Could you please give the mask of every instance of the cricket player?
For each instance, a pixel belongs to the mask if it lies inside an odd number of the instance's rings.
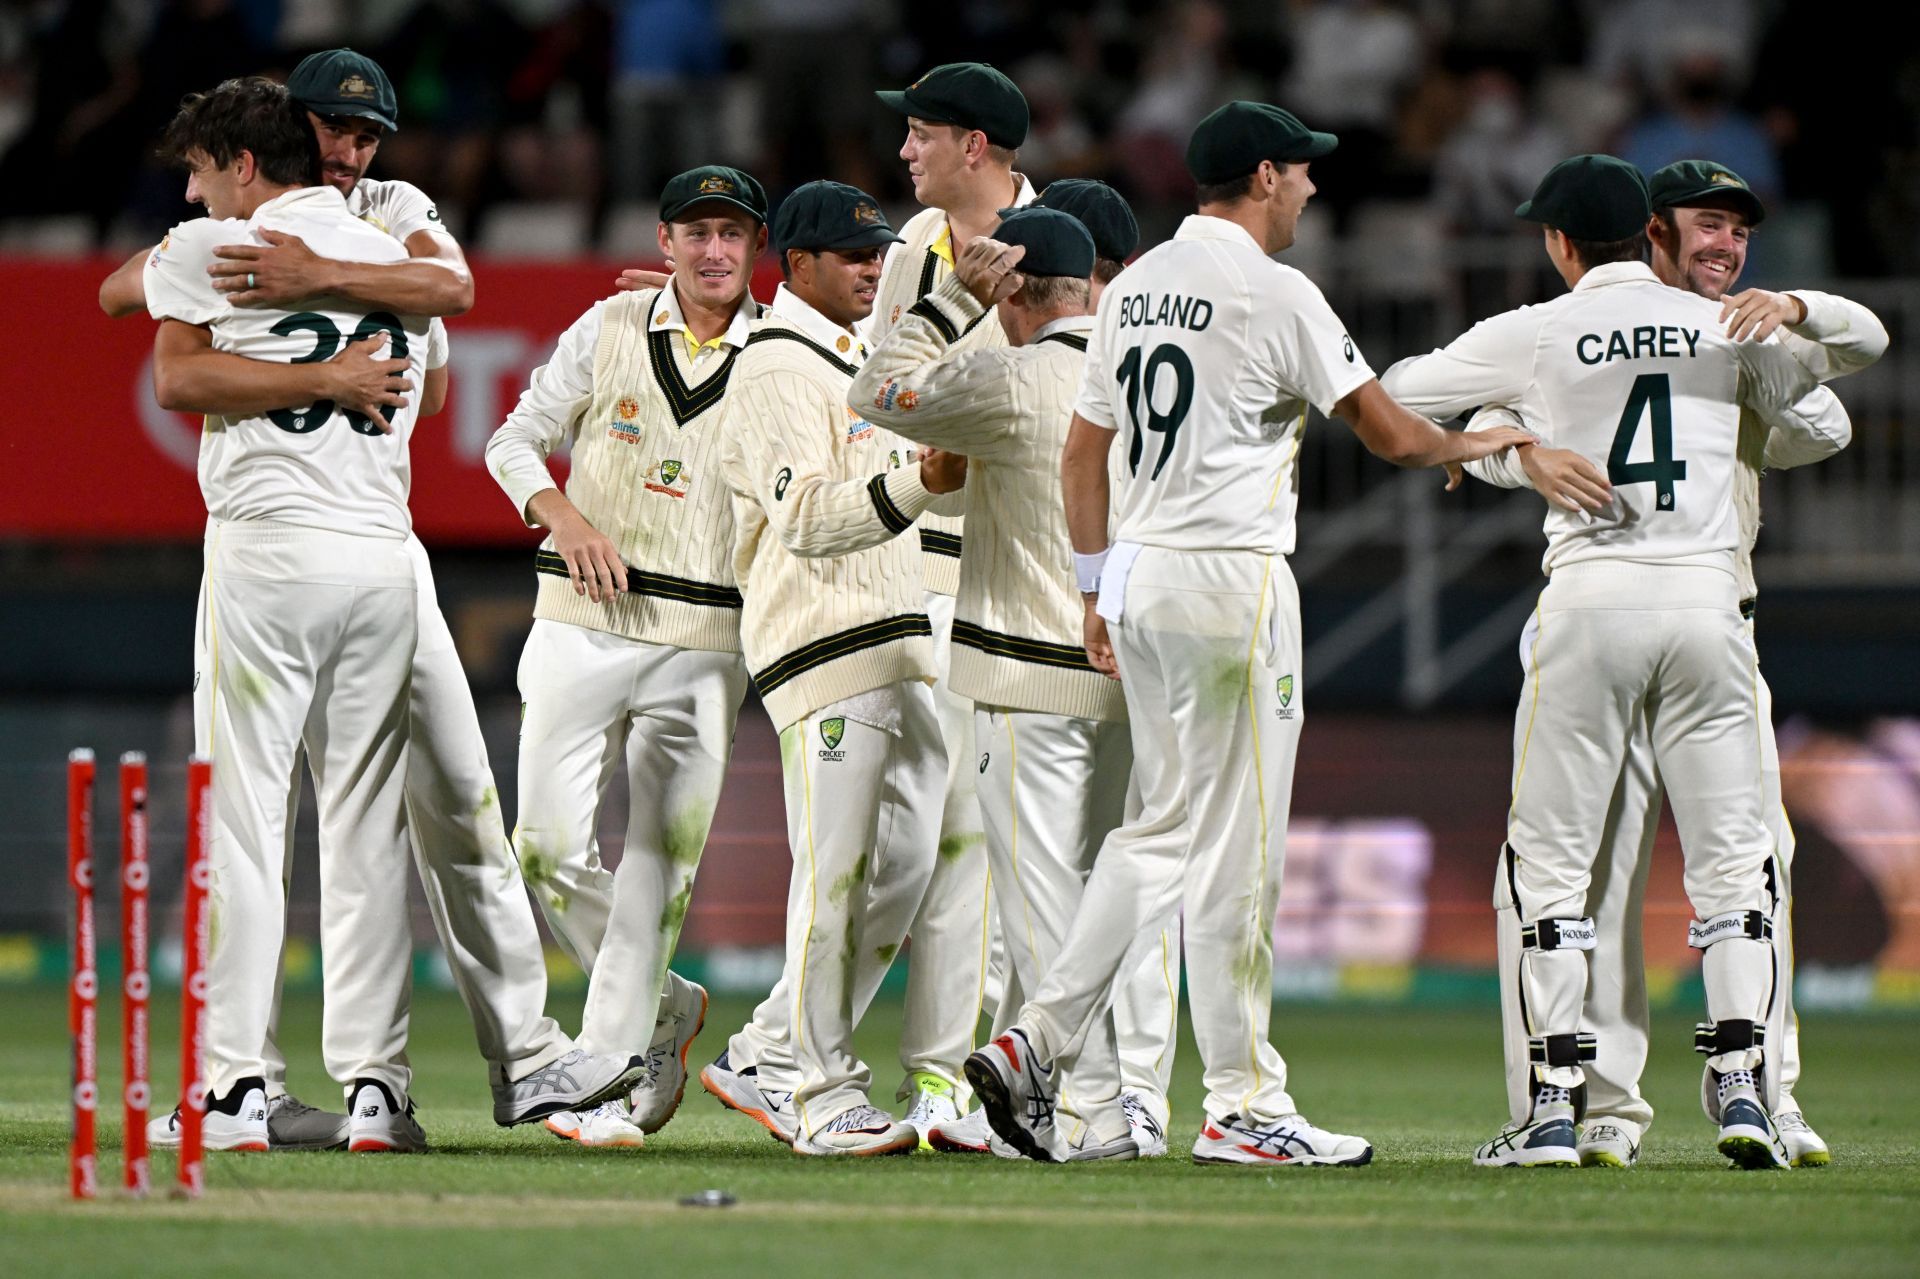
[[[1418,411],[1443,419],[1486,403],[1512,407],[1551,444],[1605,465],[1612,501],[1592,519],[1555,507],[1547,515],[1546,587],[1538,607],[1515,734],[1514,793],[1499,875],[1519,918],[1518,946],[1502,957],[1503,1015],[1524,1029],[1531,1066],[1527,1110],[1474,1156],[1481,1166],[1578,1165],[1575,1127],[1587,1107],[1585,1064],[1597,1060],[1595,1037],[1582,1016],[1597,929],[1586,910],[1605,823],[1636,720],[1642,718],[1680,830],[1709,1018],[1695,1033],[1710,1072],[1708,1103],[1720,1152],[1744,1169],[1789,1166],[1768,1111],[1766,1018],[1777,982],[1770,932],[1780,886],[1771,871],[1775,845],[1763,815],[1763,751],[1752,641],[1739,611],[1739,521],[1733,497],[1741,409],[1754,413],[1791,452],[1832,452],[1848,440],[1851,426],[1838,401],[1777,342],[1732,341],[1724,332],[1719,304],[1663,284],[1642,261],[1650,209],[1642,175],[1612,156],[1576,156],[1553,167],[1516,215],[1543,224],[1547,253],[1571,291],[1557,300],[1487,319],[1443,350],[1395,365],[1387,388]]]
[[[964,482],[964,460],[933,451],[911,463],[904,441],[848,409],[848,389],[866,353],[854,328],[872,309],[884,247],[898,240],[875,201],[850,185],[813,181],[796,190],[780,207],[772,232],[786,279],[741,355],[721,411],[725,474],[736,495],[734,564],[745,607],[740,629],[746,660],[780,739],[793,867],[783,977],[701,1080],[708,1090],[808,1156],[910,1153],[920,1135],[869,1102],[870,1071],[853,1053],[852,1034],[923,900],[936,856],[938,796],[947,761],[931,690],[935,670],[917,544],[900,536],[942,494]]]
[[[978,800],[971,705],[950,688],[952,629],[962,547],[962,521],[935,516],[922,517],[919,530],[938,677],[934,692],[949,753],[938,860],[925,903],[911,930],[912,950],[901,1036],[902,1081],[897,1097],[909,1102],[907,1118],[926,1140],[933,1126],[957,1119],[969,1100],[960,1065],[974,1046],[991,954],[989,872]],[[1013,168],[1029,124],[1028,102],[1011,80],[985,63],[958,63],[936,67],[903,91],[878,91],[880,102],[906,118],[907,134],[900,151],[922,209],[901,228],[900,243],[887,253],[874,312],[864,330],[869,347],[883,340],[917,302],[951,276],[956,256],[974,238],[992,231],[1002,208],[1022,206],[1035,198],[1031,184]],[[1003,345],[1004,337],[991,313],[961,339],[966,350]]]
[[[208,663],[196,676],[196,749],[213,758],[215,781],[211,859],[215,929],[209,958],[206,1063],[210,1147],[267,1150],[265,1047],[284,930],[281,890],[289,784],[304,739],[319,801],[322,868],[331,888],[323,921],[323,965],[327,995],[322,1047],[329,1072],[347,1088],[351,1147],[409,1150],[425,1147],[408,1098],[405,1038],[410,942],[406,921],[404,797],[408,683],[416,632],[414,571],[405,550],[408,441],[415,407],[396,407],[387,430],[325,402],[208,419],[198,465],[209,518],[201,626]],[[160,328],[155,345],[155,391],[164,408],[191,408],[193,354],[212,348],[277,360],[327,358],[345,339],[385,332],[415,383],[424,375],[428,319],[375,312],[339,298],[311,299],[303,312],[235,309],[212,285],[213,248],[270,227],[291,231],[329,257],[389,262],[405,256],[400,244],[351,215],[337,190],[319,185],[317,149],[303,112],[278,84],[252,77],[188,98],[166,131],[166,153],[189,169],[188,199],[203,203],[211,216],[175,227],[147,264],[143,290]]]
[[[657,1009],[680,1031],[654,1043],[654,1087],[586,1113],[554,1115],[548,1129],[588,1146],[638,1146],[671,1117],[685,1083],[685,1054],[706,1013],[706,991],[668,971],[724,780],[747,676],[740,645],[741,596],[733,564],[732,494],[721,473],[720,407],[759,309],[747,289],[765,242],[766,198],[758,181],[733,167],[707,166],[674,176],[662,191],[658,242],[674,269],[665,287],[599,301],[569,329],[487,447],[488,466],[528,525],[550,530],[536,559],[539,583],[534,622],[518,669],[523,708],[516,849],[553,932],[591,976],[580,1041],[592,1051],[628,1051],[653,1039]],[[595,834],[608,781],[624,763],[630,799],[624,854],[615,872],[601,866]],[[570,444],[571,468],[565,492],[554,484],[547,459]]]
[[[1584,1015],[1596,1038],[1596,1059],[1588,1067],[1588,1106],[1577,1147],[1583,1166],[1633,1167],[1654,1111],[1638,1090],[1649,1037],[1642,933],[1645,888],[1664,790],[1654,763],[1645,715],[1637,716],[1607,821],[1587,910],[1598,930]],[[1887,349],[1887,330],[1870,310],[1842,297],[1806,290],[1775,293],[1756,289],[1732,293],[1744,266],[1749,239],[1765,216],[1764,206],[1739,175],[1714,162],[1694,160],[1667,165],[1647,179],[1653,215],[1648,227],[1654,272],[1664,283],[1721,303],[1730,338],[1773,334],[1822,383],[1872,365]],[[1779,1081],[1773,1119],[1794,1167],[1823,1166],[1831,1158],[1826,1144],[1804,1119],[1793,1090],[1799,1075],[1798,1026],[1792,1010],[1791,871],[1795,836],[1780,801],[1777,750],[1771,722],[1771,696],[1763,676],[1757,684],[1763,769],[1763,815],[1776,845],[1772,938],[1779,978],[1766,1025]],[[1756,589],[1751,557],[1759,520],[1759,482],[1763,469],[1804,460],[1792,452],[1768,455],[1769,426],[1755,414],[1743,411],[1733,491],[1741,529],[1736,565],[1742,614],[1751,633]],[[1535,483],[1535,461],[1556,451],[1537,448],[1472,464],[1469,470],[1492,483],[1568,493],[1545,474]],[[1516,1019],[1504,1036],[1513,1121],[1521,1122],[1529,1102],[1526,1039]],[[1520,923],[1513,905],[1496,892],[1497,918],[1505,953],[1518,954]],[[1600,474],[1569,496],[1576,504],[1603,510],[1611,492]],[[1531,628],[1520,644],[1523,655],[1533,646]]]
[[[1036,208],[1009,210],[991,237],[976,237],[960,254],[953,277],[916,304],[872,354],[852,385],[852,408],[916,441],[968,455],[972,536],[963,551],[949,682],[976,706],[981,806],[1007,952],[1023,989],[1035,989],[1058,949],[1101,841],[1122,820],[1131,769],[1123,696],[1118,684],[1093,670],[1077,640],[1080,618],[1055,462],[1065,437],[1084,362],[1094,245],[1087,228],[1066,212]],[[1084,1055],[1088,1068],[1062,1084],[1056,1160],[1134,1158],[1140,1153],[1120,1100],[1118,1060],[1109,1013],[1093,1030],[1104,1050]],[[1008,344],[952,355],[948,345],[991,308]],[[934,1127],[935,1147],[971,1145],[946,1133],[952,1122]]]
[[[1183,904],[1190,1012],[1207,1082],[1206,1118],[1192,1153],[1196,1162],[1268,1166],[1368,1163],[1373,1149],[1364,1139],[1325,1131],[1306,1120],[1286,1090],[1286,1065],[1270,1043],[1271,933],[1280,885],[1294,758],[1304,714],[1298,599],[1284,557],[1293,549],[1296,465],[1309,404],[1346,420],[1372,452],[1403,466],[1440,466],[1525,440],[1523,432],[1449,433],[1403,410],[1386,395],[1316,287],[1269,256],[1289,246],[1312,186],[1307,165],[1337,144],[1276,106],[1235,101],[1202,120],[1187,148],[1200,206],[1170,241],[1138,258],[1102,295],[1061,466],[1064,502],[1083,606],[1083,640],[1091,666],[1122,679],[1142,808],[1102,845],[1069,932],[1045,979],[1009,1029],[967,1060],[967,1072],[997,1134],[1033,1158],[1053,1157],[1057,1072],[1084,1073],[1115,984]],[[1113,545],[1109,541],[1109,453],[1125,451],[1112,504]]]
[[[416,572],[419,638],[410,685],[410,738],[406,782],[409,837],[428,904],[490,1071],[497,1123],[527,1122],[583,1101],[629,1071],[629,1059],[590,1061],[545,1013],[546,974],[540,941],[505,833],[473,699],[436,596],[425,549],[410,531],[405,543]],[[429,199],[411,184],[364,178],[382,136],[398,126],[393,88],[378,64],[350,50],[332,50],[304,59],[289,80],[289,93],[304,109],[320,146],[322,181],[346,195],[349,211],[404,244],[408,257],[390,262],[335,262],[317,256],[294,234],[263,228],[260,242],[218,246],[211,274],[231,305],[285,305],[323,293],[352,298],[374,307],[432,315],[457,314],[471,306],[472,286],[464,258]],[[375,359],[383,334],[345,345],[333,360],[298,364],[268,363],[214,351],[203,357],[198,402],[213,413],[247,412],[250,394],[274,405],[330,399],[382,423],[389,406],[402,402],[404,362]],[[270,1026],[266,1057],[270,1139],[274,1149],[334,1148],[347,1144],[348,1117],[306,1106],[285,1091],[286,1062]],[[116,315],[146,306],[141,275],[123,267],[102,286],[102,308]],[[420,415],[436,413],[446,390],[444,329],[435,320]],[[149,1125],[155,1145],[178,1144],[178,1111]]]

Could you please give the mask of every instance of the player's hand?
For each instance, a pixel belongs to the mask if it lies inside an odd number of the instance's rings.
[[[980,237],[970,242],[955,261],[954,272],[961,283],[982,306],[990,307],[1019,289],[1024,278],[1014,269],[1025,254],[1025,246],[1009,246],[986,237]]]
[[[609,602],[627,589],[626,569],[614,543],[575,511],[552,529],[554,549],[564,560],[576,594],[584,595],[596,603]]]
[[[1554,506],[1575,513],[1603,511],[1612,501],[1611,487],[1605,475],[1590,459],[1576,452],[1536,444],[1519,450],[1519,459],[1534,488]]]
[[[1463,466],[1454,462],[1446,462],[1443,467],[1447,480],[1444,491],[1451,492],[1459,488],[1464,481],[1466,473]]]
[[[639,291],[666,287],[671,278],[670,274],[643,269],[630,268],[621,271],[615,282],[616,289],[623,292]]]
[[[1533,434],[1518,427],[1495,427],[1485,430],[1448,432],[1449,441],[1453,446],[1453,456],[1445,459],[1446,463],[1464,463],[1478,460],[1504,452],[1507,448],[1529,446],[1538,442]]]
[[[1108,632],[1106,620],[1096,612],[1096,596],[1082,594],[1085,610],[1083,625],[1083,643],[1090,663],[1097,672],[1117,681],[1121,678]]]
[[[967,469],[967,458],[963,455],[925,446],[920,453],[921,482],[930,493],[943,494],[958,490],[964,486]]]
[[[338,407],[363,414],[384,433],[393,432],[388,412],[407,403],[407,393],[413,388],[406,377],[408,360],[381,356],[390,341],[385,331],[348,343],[341,352],[322,365],[333,383],[326,397],[333,400]]]
[[[1727,336],[1736,341],[1750,338],[1756,341],[1764,340],[1782,325],[1794,325],[1806,320],[1806,308],[1801,300],[1791,295],[1754,288],[1723,298],[1721,318],[1727,322]]]
[[[268,242],[266,246],[240,244],[215,247],[214,254],[218,260],[207,268],[215,287],[231,304],[245,306],[282,304],[327,292],[326,274],[331,262],[315,253],[297,236],[266,228],[256,234]]]

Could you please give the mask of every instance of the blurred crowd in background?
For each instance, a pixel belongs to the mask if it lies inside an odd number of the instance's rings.
[[[935,62],[979,58],[1008,71],[1028,94],[1034,119],[1020,167],[1038,177],[1101,176],[1135,200],[1150,235],[1168,230],[1192,194],[1182,157],[1192,124],[1235,96],[1277,101],[1343,141],[1313,172],[1336,235],[1371,201],[1420,202],[1445,234],[1510,234],[1513,208],[1553,160],[1581,150],[1611,150],[1648,169],[1680,157],[1709,156],[1741,172],[1779,215],[1775,224],[1801,270],[1849,277],[1920,273],[1920,55],[1912,41],[1863,35],[1831,5],[1792,0],[979,0],[948,5],[852,0],[0,0],[0,224],[58,220],[60,248],[138,246],[184,215],[180,179],[151,160],[151,141],[181,96],[237,73],[285,74],[307,51],[348,44],[379,59],[398,88],[402,129],[382,145],[375,176],[411,179],[433,194],[472,247],[551,254],[617,248],[608,229],[623,214],[638,224],[665,177],[696,162],[743,164],[776,193],[823,174],[862,185],[896,207],[909,204],[897,120],[873,101],[873,88],[903,86]]]

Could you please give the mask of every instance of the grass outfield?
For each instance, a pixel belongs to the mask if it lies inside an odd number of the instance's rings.
[[[1686,1024],[1660,1021],[1648,1091],[1662,1114],[1635,1172],[1476,1170],[1467,1159],[1503,1112],[1493,1011],[1280,1008],[1275,1028],[1310,1116],[1375,1142],[1375,1165],[1354,1171],[1197,1168],[1183,1156],[1198,1121],[1199,1075],[1190,1040],[1182,1044],[1171,1159],[1067,1169],[960,1156],[835,1162],[799,1159],[692,1086],[679,1116],[642,1151],[578,1151],[534,1128],[497,1130],[464,1012],[452,995],[423,995],[414,1016],[415,1098],[436,1153],[419,1157],[210,1155],[203,1202],[116,1203],[118,1107],[102,1107],[101,1201],[76,1206],[64,1198],[67,1072],[64,991],[7,990],[0,1048],[0,1275],[285,1273],[547,1275],[667,1272],[676,1276],[855,1275],[989,1268],[1001,1274],[1191,1274],[1236,1261],[1277,1273],[1472,1275],[1571,1273],[1700,1275],[1721,1270],[1784,1274],[1911,1275],[1920,1269],[1920,1019],[1832,1014],[1808,1022],[1805,1105],[1836,1151],[1833,1167],[1785,1174],[1731,1173],[1712,1149]],[[335,1096],[317,1066],[318,1000],[299,996],[286,1009],[296,1093],[315,1103]],[[880,1068],[876,1100],[892,1085],[897,1007],[881,1006],[861,1033],[861,1048]],[[709,1059],[749,1009],[743,1000],[716,1001],[694,1058]],[[173,1095],[175,1040],[167,1033],[156,1046],[156,1096]],[[726,1210],[679,1208],[680,1197],[722,1187],[740,1200]],[[118,1042],[102,1033],[103,1096],[117,1097]],[[155,1156],[156,1185],[172,1177],[171,1157]],[[175,1025],[170,1002],[154,1009],[157,1026]]]

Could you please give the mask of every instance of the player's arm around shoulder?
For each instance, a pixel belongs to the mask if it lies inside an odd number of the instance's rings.
[[[1396,361],[1380,379],[1387,393],[1410,410],[1435,421],[1445,421],[1484,405],[1518,403],[1533,382],[1543,319],[1537,308],[1524,307],[1482,320],[1442,349]]]
[[[845,384],[814,373],[806,361],[820,358],[804,348],[784,343],[762,343],[743,352],[723,402],[722,431],[738,454],[732,468],[734,487],[752,496],[786,550],[802,558],[832,557],[878,545],[905,531],[938,494],[960,486],[946,479],[938,462],[865,473],[873,461],[860,446],[875,428],[847,405]]]
[[[1783,318],[1781,337],[1788,350],[1822,382],[1856,373],[1876,363],[1889,348],[1889,337],[1884,324],[1870,308],[1841,296],[1810,290],[1790,290],[1783,296],[1798,306],[1801,319]],[[1738,321],[1738,312],[1730,312],[1729,332]]]
[[[953,277],[903,315],[889,335],[870,354],[849,391],[849,405],[864,418],[916,442],[970,454],[983,454],[1009,434],[1016,359],[1013,349],[1000,347],[955,353],[950,345],[985,315],[985,308]]]
[[[1771,338],[1761,341],[1740,341],[1732,343],[1740,368],[1739,401],[1770,427],[1764,462],[1768,467],[1790,467],[1818,462],[1842,450],[1851,440],[1851,420],[1843,405],[1830,389],[1817,383],[1815,375],[1778,340]]]

